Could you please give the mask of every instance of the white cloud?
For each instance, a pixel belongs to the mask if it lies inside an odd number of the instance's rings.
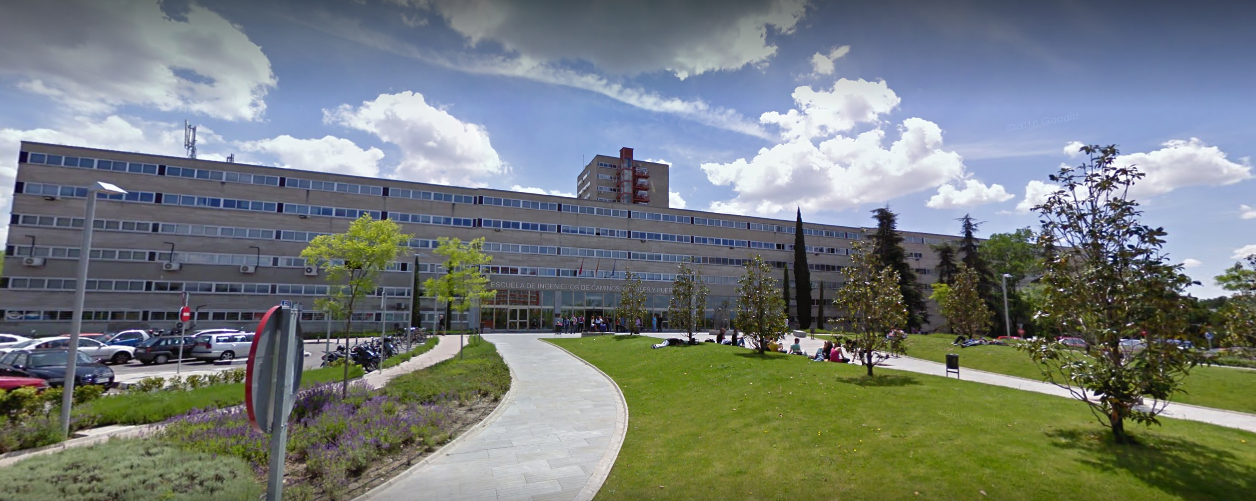
[[[1256,208],[1244,204],[1240,206],[1240,215],[1239,213],[1241,219],[1256,219]]]
[[[8,214],[11,210],[12,196],[17,168],[17,159],[21,141],[29,141],[127,151],[145,152],[161,155],[184,156],[182,124],[167,123],[115,116],[109,116],[102,119],[80,117],[70,118],[57,122],[52,127],[23,130],[7,128],[0,129],[0,213]],[[220,137],[206,126],[198,129],[198,145],[203,146],[201,158],[223,160],[223,155],[212,152],[222,147],[223,143]],[[6,241],[9,218],[0,218],[0,241]]]
[[[850,130],[860,123],[877,123],[880,117],[898,106],[901,100],[884,81],[870,82],[863,80],[850,80],[843,78],[834,83],[831,91],[817,91],[808,86],[797,87],[792,95],[798,109],[792,109],[783,115],[775,111],[764,113],[760,118],[761,123],[778,125],[781,130],[781,137],[786,140],[801,139],[808,140],[818,137],[825,137]]]
[[[480,125],[463,122],[444,110],[429,105],[421,94],[407,91],[395,94],[382,94],[356,108],[346,104],[332,110],[324,110],[324,123],[335,124],[371,133],[386,142],[396,145],[402,151],[402,159],[393,176],[400,179],[469,186],[484,186],[486,180],[508,173],[510,169],[493,148],[486,130]]]
[[[1072,141],[1064,146],[1063,151],[1065,155],[1071,158],[1075,158],[1082,155],[1081,148],[1087,145],[1079,141]]]
[[[549,195],[573,198],[575,198],[575,194],[568,192],[564,192],[560,190],[547,190],[535,187],[526,187],[516,184],[509,189],[512,191],[537,194],[542,195]]]
[[[1016,212],[1024,214],[1030,212],[1032,208],[1045,202],[1051,194],[1060,189],[1059,185],[1044,182],[1037,180],[1031,180],[1026,185],[1024,198],[1019,202],[1015,208]]]
[[[811,61],[814,75],[831,75],[835,68],[834,62],[849,53],[850,49],[849,44],[832,49],[828,55],[818,52],[812,56]]]
[[[958,189],[950,184],[945,184],[939,187],[937,193],[927,201],[926,206],[930,208],[941,209],[972,207],[985,204],[1003,202],[1015,198],[1002,185],[996,184],[988,186],[976,180],[966,179],[962,189]]]
[[[1114,161],[1115,166],[1136,165],[1146,176],[1131,187],[1131,195],[1138,199],[1164,194],[1185,186],[1206,185],[1215,186],[1232,184],[1252,178],[1252,168],[1246,160],[1242,164],[1229,161],[1219,147],[1207,145],[1197,138],[1186,140],[1173,140],[1163,143],[1163,148],[1144,153],[1136,153],[1118,156]]]
[[[108,113],[121,106],[136,105],[167,111],[189,111],[227,120],[258,120],[265,110],[264,95],[277,84],[267,56],[235,25],[211,11],[192,2],[182,15],[166,16],[158,2],[133,0],[117,2],[74,0],[57,2],[6,2],[0,9],[0,74],[13,77],[21,89],[53,99],[78,114]]]
[[[669,207],[675,209],[684,209],[688,206],[685,200],[684,200],[679,192],[669,191]]]
[[[1239,260],[1246,259],[1246,257],[1251,255],[1256,254],[1256,244],[1249,244],[1251,245],[1246,245],[1235,250],[1231,257],[1231,259]]]
[[[1201,266],[1203,263],[1199,260],[1191,258],[1188,258],[1183,260],[1182,264],[1184,268],[1195,268]]]
[[[282,135],[274,138],[252,141],[237,142],[242,151],[261,153],[278,157],[277,165],[287,168],[309,170],[361,176],[378,177],[380,170],[379,162],[385,156],[382,151],[374,147],[364,150],[348,139],[339,138],[328,135],[320,139],[300,139],[287,135]]]
[[[628,74],[665,70],[682,79],[712,71],[735,70],[751,65],[763,66],[777,51],[777,47],[766,40],[769,33],[791,33],[806,11],[807,0],[732,0],[713,5],[707,3],[627,0],[594,2],[521,3],[507,0],[394,0],[395,3],[430,9],[445,19],[452,28],[466,37],[472,46],[483,46],[485,41],[497,42],[506,53],[518,55],[521,59],[544,63],[578,60],[588,61],[605,72]]]

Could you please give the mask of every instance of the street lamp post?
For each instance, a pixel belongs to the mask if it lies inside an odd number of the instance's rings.
[[[1006,279],[1012,276],[1009,274],[1005,273],[1001,275],[1005,318],[1005,325],[1006,335],[1010,337],[1010,322],[1008,310],[1008,301],[1006,283]]]
[[[70,415],[77,368],[77,350],[82,328],[82,321],[91,248],[91,241],[96,203],[98,194],[113,195],[123,195],[128,193],[118,186],[103,182],[98,182],[88,188],[81,247],[77,268],[76,286],[73,307],[72,321],[66,368],[64,379],[60,423],[63,436],[68,438],[70,429]]]

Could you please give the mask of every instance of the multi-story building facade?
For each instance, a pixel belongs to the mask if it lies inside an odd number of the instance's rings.
[[[360,309],[355,324],[362,329],[396,328],[413,322],[431,326],[438,314],[431,299],[413,297],[415,283],[442,271],[431,254],[438,237],[486,238],[485,250],[494,257],[487,271],[498,296],[482,306],[481,327],[494,330],[549,329],[555,315],[610,316],[627,270],[641,275],[648,294],[648,309],[665,325],[671,284],[678,262],[692,261],[709,283],[708,318],[724,300],[733,305],[743,262],[757,253],[780,269],[793,261],[795,222],[643,205],[449,186],[30,142],[21,145],[0,296],[0,331],[45,334],[68,331],[88,185],[102,180],[128,190],[128,195],[98,196],[86,300],[85,333],[141,326],[171,329],[184,302],[195,310],[195,326],[253,328],[262,311],[283,300],[305,304],[305,330],[339,329],[311,306],[330,286],[317,266],[298,257],[311,238],[343,231],[361,214],[397,221],[411,237],[409,251],[383,273],[379,287]],[[824,284],[831,302],[853,241],[865,237],[870,229],[806,223],[805,227],[812,281]],[[928,245],[956,238],[904,231],[905,246],[924,287],[934,279],[935,258]],[[453,315],[454,327],[467,326],[466,315]]]
[[[576,179],[577,195],[578,199],[626,204],[645,205],[662,208],[669,208],[669,165],[660,163],[643,161],[633,159],[633,148],[620,148],[620,154],[618,158],[598,154],[585,166]]]

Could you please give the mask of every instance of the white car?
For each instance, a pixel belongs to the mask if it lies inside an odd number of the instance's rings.
[[[97,361],[119,365],[125,364],[134,358],[134,348],[127,346],[108,345],[92,339],[80,338],[78,342],[78,350]],[[70,337],[55,337],[49,338],[33,339],[25,342],[0,348],[0,355],[16,349],[26,349],[31,350],[55,348],[68,348]]]
[[[27,337],[18,335],[0,333],[0,348],[7,348],[14,345],[31,340]]]

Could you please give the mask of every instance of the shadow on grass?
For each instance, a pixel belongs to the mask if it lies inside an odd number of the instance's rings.
[[[861,376],[845,377],[836,378],[838,382],[855,385],[863,387],[901,387],[922,384],[914,377],[909,375],[887,374],[880,374],[869,377],[865,375]]]
[[[1235,499],[1250,499],[1256,486],[1256,467],[1244,463],[1229,452],[1180,438],[1137,436],[1139,443],[1124,445],[1114,444],[1108,431],[1072,429],[1049,432],[1053,446],[1081,451],[1088,455],[1080,461],[1103,472],[1123,471],[1168,494],[1192,500]]]
[[[770,352],[760,353],[755,350],[749,350],[747,351],[742,351],[734,354],[734,356],[750,359],[761,360],[786,360],[791,357],[777,352]]]

